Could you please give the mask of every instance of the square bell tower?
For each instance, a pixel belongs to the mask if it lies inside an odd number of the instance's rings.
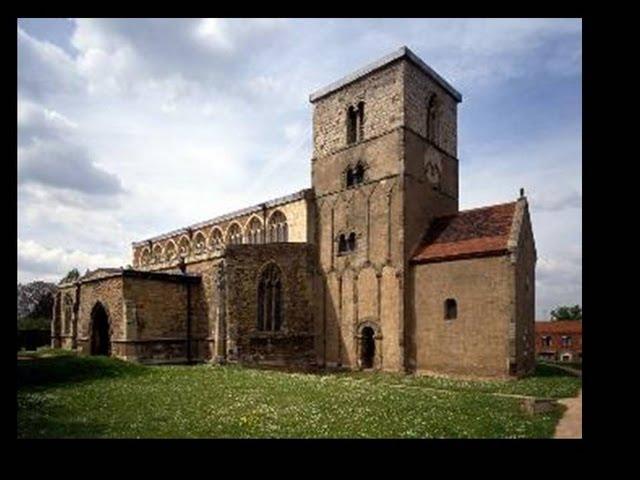
[[[357,347],[349,336],[365,318],[380,326],[385,365],[400,369],[404,362],[404,281],[410,257],[433,217],[458,212],[457,107],[462,95],[405,46],[377,61],[313,93],[309,98],[313,106],[313,136],[312,185],[315,195],[317,217],[316,240],[319,269],[325,276],[325,286],[330,292],[330,299],[324,299],[320,315],[332,314],[335,325],[327,330],[327,319],[323,319],[324,355],[328,363],[353,365],[357,360]],[[358,293],[361,288],[378,299],[365,307]],[[384,304],[384,295],[392,295],[399,308],[393,309]],[[373,275],[377,282],[360,280],[363,272],[368,279]]]

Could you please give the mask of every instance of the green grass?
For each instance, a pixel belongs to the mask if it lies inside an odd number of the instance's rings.
[[[415,387],[423,387],[460,392],[472,392],[495,393],[531,396],[549,398],[564,398],[577,396],[581,385],[581,379],[551,365],[539,364],[534,375],[517,380],[487,380],[483,381],[471,380],[463,380],[440,377],[420,376],[415,376],[391,373],[350,372],[341,374],[355,378],[365,378],[378,383],[393,385],[403,385]]]
[[[457,384],[445,383],[452,391],[436,392],[420,386],[444,387],[441,380],[395,376],[386,374],[306,374],[210,365],[149,367],[103,357],[78,357],[66,354],[43,357],[40,351],[31,359],[18,361],[18,438],[51,437],[188,438],[201,437],[232,438],[488,438],[542,438],[552,436],[560,411],[534,416],[522,412],[516,399],[487,395],[484,391],[505,389],[507,385],[473,388],[469,382]],[[559,378],[569,381],[570,377],[545,376],[534,382],[532,378],[522,390],[561,391],[556,384]],[[553,379],[555,387],[541,388],[544,383]]]

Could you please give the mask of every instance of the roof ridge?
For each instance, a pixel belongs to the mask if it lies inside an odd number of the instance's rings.
[[[490,205],[481,207],[476,207],[459,211],[458,214],[473,211],[486,209],[509,205],[517,203],[517,199],[513,201],[509,202],[504,202]]]

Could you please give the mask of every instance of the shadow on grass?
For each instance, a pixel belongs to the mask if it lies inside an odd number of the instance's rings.
[[[112,358],[95,356],[89,357],[83,357],[72,355],[59,355],[61,356],[43,357],[24,360],[18,359],[17,366],[17,382],[18,390],[27,387],[31,388],[56,386],[106,378],[138,376],[147,373],[147,369],[143,366]]]
[[[531,376],[540,377],[575,377],[575,375],[563,369],[550,364],[538,363],[536,367],[535,373]]]

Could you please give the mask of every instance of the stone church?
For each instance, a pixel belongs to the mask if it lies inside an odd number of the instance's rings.
[[[131,268],[100,268],[71,283],[60,283],[54,306],[52,345],[89,354],[108,355],[144,363],[210,362],[360,369],[504,377],[525,375],[534,367],[534,308],[536,252],[526,197],[522,190],[516,201],[459,211],[459,161],[457,157],[457,108],[462,95],[405,46],[377,61],[313,93],[313,151],[311,161],[311,188],[133,243]]]

